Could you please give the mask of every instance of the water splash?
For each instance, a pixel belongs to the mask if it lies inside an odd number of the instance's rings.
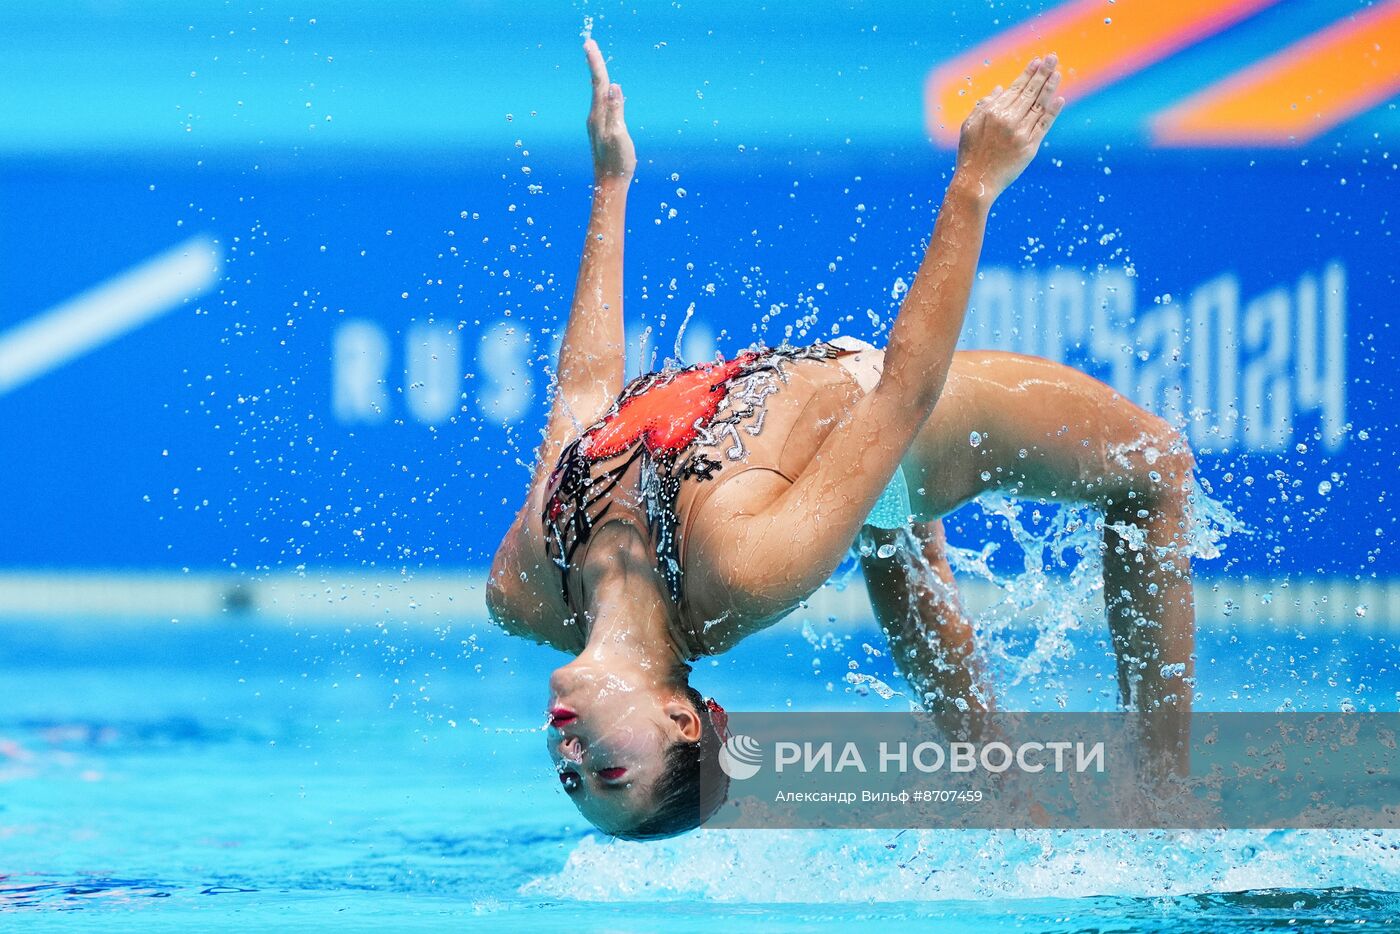
[[[897,534],[895,546],[863,532],[825,586],[831,591],[844,592],[858,576],[861,557],[890,557],[905,564],[937,600],[957,603],[973,628],[978,651],[992,686],[1011,687],[1026,684],[1065,703],[1068,694],[1057,679],[1072,656],[1076,633],[1108,631],[1103,598],[1103,552],[1105,531],[1111,528],[1115,535],[1141,547],[1147,546],[1143,532],[1129,522],[1107,523],[1102,513],[1091,507],[1018,500],[1007,494],[995,492],[976,500],[973,526],[987,522],[1002,534],[977,548],[949,545],[944,549],[957,580],[951,588],[929,564],[918,537],[908,527]],[[1250,533],[1243,523],[1200,482],[1193,479],[1187,498],[1185,540],[1175,546],[1177,554],[1203,560],[1221,557],[1230,536]],[[841,639],[818,632],[810,619],[803,621],[803,634],[817,651],[843,644]],[[860,693],[872,686],[847,678],[847,683]],[[930,693],[916,688],[913,699]]]
[[[977,549],[948,546],[949,564],[960,577],[984,583],[993,600],[969,615],[983,650],[997,677],[1012,685],[1047,675],[1055,663],[1070,657],[1070,635],[1086,627],[1106,628],[1103,594],[1103,537],[1107,528],[1140,547],[1147,545],[1142,531],[1129,523],[1107,524],[1102,514],[1090,507],[1061,505],[1050,507],[997,492],[976,501],[984,517],[1002,526],[1019,552],[997,556],[1002,547],[992,542]],[[1248,533],[1242,522],[1198,481],[1193,481],[1188,497],[1186,537],[1178,552],[1193,559],[1218,559],[1229,536]],[[903,558],[919,561],[921,571],[930,581],[937,578],[912,540],[898,551]],[[1030,649],[1024,647],[1029,633]]]
[[[1020,501],[999,493],[978,500],[983,515],[1003,525],[1020,554],[1008,557],[999,565],[1020,564],[1015,572],[993,567],[993,556],[1001,549],[994,542],[977,549],[948,546],[949,563],[957,574],[989,584],[994,600],[970,616],[984,655],[998,677],[1013,685],[1041,675],[1057,660],[1069,657],[1069,635],[1086,625],[1106,626],[1102,600],[1102,551],[1103,517],[1088,507],[1059,506],[1043,529],[1036,529],[1036,521],[1044,518],[1044,507]],[[1033,639],[1029,652],[1018,646],[1025,641],[1028,627]]]
[[[902,693],[875,676],[854,671],[848,671],[845,677],[846,682],[861,690],[874,691],[882,700],[889,700],[896,696],[903,696]]]
[[[558,874],[541,876],[522,886],[522,894],[580,901],[700,900],[733,903],[807,902],[817,903],[994,899],[1078,898],[1094,896],[1165,897],[1262,889],[1348,887],[1391,890],[1400,874],[1400,831],[1117,831],[975,830],[814,831],[708,831],[666,841],[636,844],[589,837],[579,842]]]
[[[693,317],[696,307],[695,303],[691,302],[685,313],[684,317],[677,330],[673,351],[673,360],[668,362],[668,366],[673,362],[677,366],[684,366],[684,358],[682,346],[687,329]]]

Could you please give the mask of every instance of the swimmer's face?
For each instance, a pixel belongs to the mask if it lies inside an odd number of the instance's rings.
[[[642,678],[631,679],[593,666],[580,659],[555,671],[550,680],[548,750],[564,789],[584,817],[605,833],[618,833],[636,825],[653,809],[653,790],[664,768],[666,750],[676,742],[699,740],[701,725],[692,707],[674,689],[647,684]]]

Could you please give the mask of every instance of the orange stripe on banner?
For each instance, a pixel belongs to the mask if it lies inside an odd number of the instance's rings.
[[[926,130],[935,141],[949,146],[956,145],[959,127],[978,99],[991,91],[997,84],[1008,85],[1032,58],[1050,52],[1057,53],[1062,63],[1062,95],[1084,94],[1139,70],[1198,39],[1216,32],[1279,0],[1074,0],[998,35],[932,71],[925,85]]]
[[[1287,145],[1304,143],[1400,91],[1400,0],[1393,0],[1331,26],[1200,92],[1160,115],[1152,125],[1157,142],[1171,145]]]

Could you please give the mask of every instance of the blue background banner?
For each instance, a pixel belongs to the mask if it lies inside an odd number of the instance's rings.
[[[634,370],[678,356],[690,362],[759,341],[812,340],[840,332],[880,341],[916,268],[952,159],[925,139],[919,86],[932,66],[1052,3],[1001,14],[970,3],[909,16],[883,3],[822,7],[808,17],[723,4],[631,16],[610,7],[526,14],[504,5],[386,8],[333,3],[331,12],[208,13],[200,3],[157,4],[162,29],[149,29],[150,4],[13,5],[0,14],[0,77],[10,86],[0,131],[0,348],[47,312],[67,308],[67,340],[95,344],[24,374],[0,351],[0,423],[3,427],[0,568],[260,570],[483,568],[523,491],[587,214],[586,80],[575,36],[587,12],[616,61],[643,161],[631,199],[627,302]],[[1070,361],[1187,428],[1211,488],[1250,528],[1207,573],[1391,579],[1400,570],[1389,493],[1397,464],[1394,299],[1395,112],[1388,103],[1293,149],[1154,149],[1144,137],[1142,116],[1337,17],[1336,4],[1283,3],[1073,105],[1050,144],[994,214],[963,345],[1014,349]],[[160,306],[125,332],[98,341],[82,307]]]

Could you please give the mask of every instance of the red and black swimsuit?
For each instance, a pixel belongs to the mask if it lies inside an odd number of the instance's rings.
[[[594,531],[620,511],[640,516],[655,551],[658,569],[678,607],[682,602],[683,586],[680,546],[681,523],[677,508],[683,484],[713,482],[727,463],[746,460],[745,435],[756,437],[763,429],[766,399],[788,382],[783,363],[798,360],[831,360],[848,352],[824,342],[808,346],[747,351],[728,361],[720,361],[643,375],[628,383],[608,413],[564,450],[551,476],[543,520],[548,555],[560,568],[565,603],[575,612],[579,611],[570,580]]]

